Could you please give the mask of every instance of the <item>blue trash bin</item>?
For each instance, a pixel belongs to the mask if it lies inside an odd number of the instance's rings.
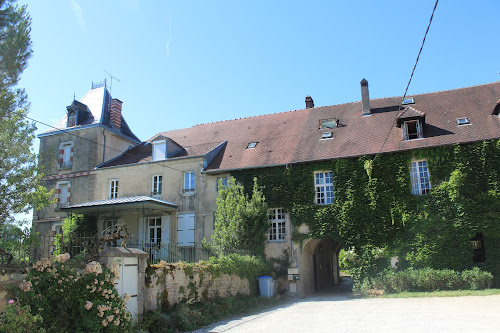
[[[257,277],[259,284],[260,295],[268,298],[273,296],[274,294],[274,283],[271,276],[261,276],[261,277]]]

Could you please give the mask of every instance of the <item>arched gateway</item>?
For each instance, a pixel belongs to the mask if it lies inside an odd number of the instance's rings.
[[[303,245],[300,258],[301,282],[301,294],[306,295],[311,294],[316,292],[327,291],[340,282],[340,277],[338,257],[341,247],[339,243],[332,239],[308,239]]]

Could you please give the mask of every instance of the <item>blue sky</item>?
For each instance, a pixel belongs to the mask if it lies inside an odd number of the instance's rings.
[[[188,127],[196,124],[304,108],[304,97],[311,94],[317,106],[338,104],[360,100],[359,82],[364,77],[370,82],[370,96],[374,98],[403,95],[434,5],[434,0],[402,1],[211,1],[63,0],[41,1],[19,1],[27,4],[32,20],[33,55],[20,83],[27,90],[31,103],[31,117],[54,124],[63,116],[74,95],[79,99],[89,90],[92,82],[109,78],[105,70],[120,79],[112,83],[112,96],[123,100],[123,113],[132,129],[142,141],[161,131]],[[422,93],[487,83],[500,80],[500,51],[498,19],[500,4],[498,0],[467,1],[441,0],[438,7],[409,92]],[[39,125],[40,132],[47,128]]]
[[[370,98],[376,98],[403,95],[434,5],[435,0],[377,1],[369,0],[347,1],[206,1],[70,0],[32,1],[20,0],[18,4],[27,4],[32,20],[33,55],[19,85],[26,88],[31,104],[31,117],[54,124],[64,115],[66,106],[72,102],[74,94],[79,101],[90,88],[92,81],[110,80],[107,71],[119,79],[112,82],[112,96],[123,100],[123,114],[134,132],[143,141],[159,132],[210,122],[305,108],[305,95],[312,95],[316,106],[346,103],[360,100],[360,80],[365,77],[370,83]],[[500,51],[498,19],[500,4],[498,0],[467,1],[463,0],[441,0],[439,4],[409,92],[413,94],[452,89],[493,82],[500,80]],[[40,133],[48,128],[38,124]]]

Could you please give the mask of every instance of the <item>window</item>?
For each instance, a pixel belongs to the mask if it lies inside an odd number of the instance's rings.
[[[162,232],[161,223],[161,218],[149,218],[148,221],[148,242],[152,244],[161,244],[161,236]]]
[[[470,124],[470,120],[468,118],[464,117],[465,118],[458,118],[456,119],[458,127],[459,126],[468,125]]]
[[[216,187],[217,192],[218,192],[221,185],[225,187],[229,186],[228,185],[228,181],[227,177],[219,177],[221,178],[217,178]],[[222,181],[222,185],[221,183]]]
[[[404,140],[408,140],[419,139],[423,137],[422,129],[421,124],[419,120],[412,120],[410,121],[406,121],[404,122],[403,131]]]
[[[477,233],[476,231],[476,236],[471,239],[473,250],[473,261],[476,262],[484,262],[485,260],[485,249],[483,236],[481,232]]]
[[[270,224],[268,239],[270,241],[285,241],[285,214],[283,209],[279,208],[280,209],[268,209],[268,217]]]
[[[316,196],[315,200],[316,204],[329,204],[333,203],[334,197],[333,174],[330,170],[325,172],[315,172],[315,184]]]
[[[153,148],[152,157],[153,161],[164,160],[165,160],[167,156],[166,151],[166,141],[164,140],[160,141],[153,142]]]
[[[338,127],[338,123],[336,118],[330,118],[328,119],[323,119],[319,121],[320,123],[320,128],[324,129],[327,128],[334,128]]]
[[[72,127],[76,126],[76,112],[72,111],[73,112],[68,113],[67,120],[67,127]]]
[[[63,208],[69,206],[70,202],[70,196],[71,186],[69,182],[60,182],[56,184],[56,203],[55,207],[58,208]]]
[[[110,192],[109,197],[110,199],[117,198],[118,196],[118,180],[111,180],[110,183]]]
[[[154,175],[152,179],[152,196],[160,196],[162,192],[162,176],[160,175]]]
[[[74,143],[70,141],[71,142],[64,142],[60,143],[59,148],[59,152],[58,159],[59,169],[70,169],[72,166],[73,157],[74,153]]]
[[[247,145],[247,149],[250,149],[255,148],[258,143],[259,142],[251,142]]]
[[[322,135],[322,139],[328,139],[333,138],[333,132],[324,132]]]
[[[412,161],[410,166],[410,170],[412,189],[412,194],[417,195],[421,195],[430,193],[431,186],[430,181],[430,177],[428,169],[426,160],[422,160],[418,161]]]
[[[71,144],[67,144],[63,145],[63,160],[61,166],[61,168],[67,168],[71,167],[72,162],[71,149]]]
[[[187,192],[194,192],[195,190],[195,172],[193,171],[189,172],[185,172],[184,175],[184,191]]]
[[[402,105],[415,104],[414,98],[412,97],[406,97],[408,98],[404,98],[402,102]]]

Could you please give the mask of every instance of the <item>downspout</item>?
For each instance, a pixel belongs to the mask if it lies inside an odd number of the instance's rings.
[[[105,161],[105,154],[106,142],[105,129],[103,129],[103,144],[102,163],[106,162]]]

